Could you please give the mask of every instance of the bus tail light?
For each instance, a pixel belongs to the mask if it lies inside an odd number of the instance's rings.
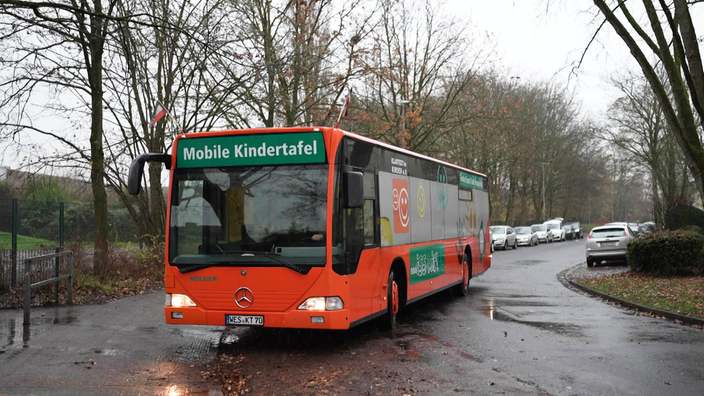
[[[329,311],[340,310],[344,308],[344,305],[340,297],[310,297],[298,306],[297,310],[322,311]]]
[[[187,295],[179,294],[166,294],[166,298],[165,305],[174,307],[178,308],[179,307],[195,307],[196,305]]]

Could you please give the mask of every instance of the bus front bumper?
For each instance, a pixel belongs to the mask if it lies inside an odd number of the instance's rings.
[[[330,329],[350,329],[350,315],[347,309],[332,311],[318,311],[298,310],[286,312],[245,312],[211,311],[207,312],[197,307],[181,307],[165,306],[164,310],[166,323],[171,324],[205,325],[224,326],[232,325],[237,326],[283,328]],[[226,322],[229,317],[231,323]]]

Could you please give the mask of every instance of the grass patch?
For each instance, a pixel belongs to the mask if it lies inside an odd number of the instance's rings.
[[[659,277],[651,275],[627,272],[600,277],[576,279],[579,284],[618,298],[652,308],[677,313],[683,315],[704,319],[704,276],[672,277]]]
[[[45,239],[26,236],[18,234],[17,239],[18,250],[27,250],[49,248],[53,248],[58,246],[58,241],[53,241]],[[7,232],[0,232],[0,247],[4,250],[10,250],[12,246],[12,234]]]

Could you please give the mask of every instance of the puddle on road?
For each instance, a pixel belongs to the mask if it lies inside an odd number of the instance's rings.
[[[520,316],[514,315],[500,308],[503,306],[516,307],[547,307],[556,306],[553,304],[546,304],[538,301],[512,300],[498,300],[490,299],[485,306],[477,307],[478,311],[492,320],[517,323],[526,325],[544,330],[551,331],[558,334],[570,336],[581,336],[581,327],[577,325],[553,322],[538,321],[522,320]]]
[[[414,359],[418,360],[421,356],[417,350],[411,346],[410,340],[401,340],[396,342],[396,344],[399,348],[399,355],[405,355]]]
[[[41,330],[38,326],[24,325],[22,324],[23,320],[20,316],[19,318],[11,318],[3,320],[0,320],[0,347],[18,347],[22,344],[22,348],[28,348],[30,339],[41,332]]]

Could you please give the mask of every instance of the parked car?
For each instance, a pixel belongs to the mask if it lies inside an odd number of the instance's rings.
[[[513,228],[509,226],[491,226],[490,229],[492,237],[492,244],[494,245],[494,249],[500,249],[505,250],[509,247],[517,248],[517,243],[516,236],[515,232]]]
[[[620,224],[611,224],[593,228],[588,236],[586,246],[586,262],[588,267],[594,266],[604,260],[626,260],[626,246],[634,237],[632,231],[625,222]]]
[[[565,235],[565,239],[574,240],[575,238],[575,234],[573,229],[571,225],[569,224],[567,224],[562,227],[564,229]]]
[[[641,223],[652,233],[657,232],[658,230],[655,223],[653,222],[644,222],[646,223]]]
[[[560,221],[552,220],[544,223],[552,233],[552,241],[565,241],[565,231]]]
[[[531,225],[531,227],[536,233],[538,237],[539,242],[543,242],[548,243],[553,242],[552,233],[552,231],[544,224],[535,224]]]
[[[494,244],[493,233],[491,230],[491,226],[489,229],[490,242],[491,240],[490,247],[490,251],[493,255],[495,249]]]
[[[627,226],[629,229],[633,237],[636,237],[642,234],[642,233],[637,223],[617,222],[613,222],[605,224],[605,226],[616,225],[620,225]]]
[[[517,243],[519,246],[524,245],[531,246],[538,245],[538,236],[536,232],[530,227],[526,226],[517,227],[513,230],[515,230]]]
[[[584,235],[583,229],[580,222],[572,222],[568,223],[572,226],[575,236],[575,239],[581,239],[585,236]]]
[[[654,223],[639,223],[638,226],[641,232],[641,234],[647,234],[654,233],[656,230]]]

